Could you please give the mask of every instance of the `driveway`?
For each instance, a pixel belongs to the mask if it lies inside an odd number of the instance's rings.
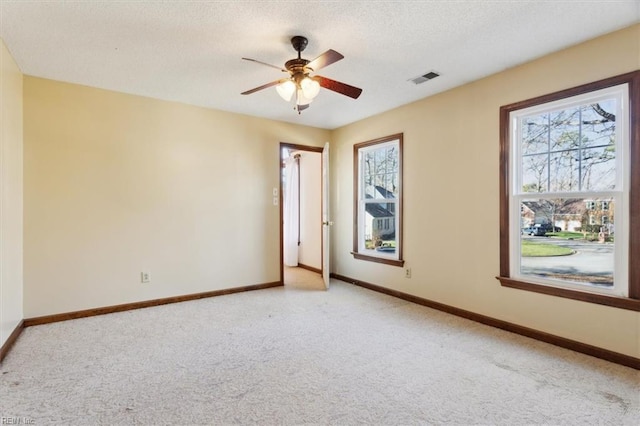
[[[565,256],[537,257],[521,257],[521,273],[552,278],[556,278],[602,285],[612,285],[613,281],[614,259],[613,243],[604,243],[559,239],[548,237],[532,237],[522,235],[523,239],[541,243],[550,244],[571,248],[576,253]]]

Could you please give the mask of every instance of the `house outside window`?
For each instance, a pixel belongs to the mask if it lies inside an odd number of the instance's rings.
[[[402,133],[354,145],[354,235],[353,254],[356,259],[372,261],[397,266],[403,266],[402,250]]]
[[[631,261],[640,241],[640,225],[632,221],[640,212],[640,202],[630,193],[640,190],[640,171],[638,165],[640,138],[637,127],[629,124],[639,119],[640,70],[639,71],[501,107],[501,195],[500,282],[506,286],[640,311],[640,276],[637,263]],[[524,211],[532,211],[536,222],[547,221],[540,226],[553,231],[546,241],[521,231]],[[541,253],[562,253],[566,256],[540,255],[533,257],[532,252]]]

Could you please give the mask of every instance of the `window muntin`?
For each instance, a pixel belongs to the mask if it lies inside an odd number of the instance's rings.
[[[625,114],[628,110],[628,84],[616,86],[512,111],[509,115],[511,153],[510,169],[511,183],[509,217],[511,228],[509,244],[511,278],[543,285],[622,297],[628,297],[628,211],[620,206],[628,206],[629,180],[629,123]],[[541,245],[563,245],[562,240],[552,239],[540,241],[540,237],[553,232],[558,228],[566,232],[582,233],[580,240],[564,245],[581,249],[565,256],[529,256]],[[614,223],[618,228],[618,234],[614,237]]]
[[[355,170],[354,195],[354,248],[353,253],[356,258],[395,265],[402,265],[402,195],[402,133],[383,138],[354,145],[354,166]]]

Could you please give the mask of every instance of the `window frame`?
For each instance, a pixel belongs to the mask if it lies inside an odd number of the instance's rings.
[[[513,151],[510,167],[510,183],[512,191],[510,195],[511,208],[510,212],[512,223],[510,247],[514,255],[511,259],[511,270],[513,278],[549,286],[572,289],[620,297],[627,297],[628,286],[626,253],[628,230],[627,225],[628,219],[622,210],[617,210],[615,222],[618,230],[614,243],[614,262],[612,286],[590,286],[570,280],[560,280],[522,272],[521,267],[523,260],[516,248],[521,246],[520,224],[515,213],[515,207],[526,201],[550,201],[558,198],[569,199],[581,199],[587,204],[589,211],[587,226],[596,227],[600,225],[602,198],[609,199],[622,206],[627,205],[628,177],[628,124],[626,114],[628,102],[628,84],[623,84],[562,99],[512,111],[509,118],[512,126],[510,146]],[[533,154],[525,152],[523,148],[523,131],[531,118],[543,116],[548,117],[581,108],[592,103],[606,101],[612,99],[616,100],[615,153],[614,163],[616,171],[613,188],[602,187],[596,184],[596,188],[581,188],[583,183],[580,177],[576,183],[577,189],[558,188],[556,179],[552,179],[551,166],[554,154],[572,151],[577,154],[586,150],[601,148],[609,145],[574,146],[569,149],[554,150],[551,145],[553,131],[549,129],[545,134],[545,149],[538,146]],[[526,166],[524,162],[532,157],[545,157],[545,162],[549,162],[545,172],[546,188],[541,192],[524,190]]]
[[[401,267],[404,265],[403,254],[403,134],[399,133],[380,138],[355,144],[353,148],[354,198],[353,223],[353,250],[351,253],[355,259],[368,261]],[[398,148],[398,195],[395,201],[396,243],[396,253],[392,256],[382,253],[378,254],[366,253],[360,251],[360,237],[364,235],[361,226],[364,226],[364,222],[361,218],[361,175],[360,171],[361,163],[361,152],[369,150],[376,145],[382,145],[397,141]]]
[[[609,306],[636,311],[640,311],[640,267],[633,264],[632,259],[637,259],[640,254],[640,70],[608,78],[500,107],[500,271],[498,278],[502,286]],[[629,159],[624,163],[630,169],[624,172],[629,173],[628,212],[628,245],[627,258],[628,266],[627,293],[626,297],[591,292],[565,287],[550,286],[532,282],[522,277],[514,277],[511,273],[511,250],[511,234],[513,227],[510,218],[511,193],[513,186],[511,176],[511,163],[513,156],[511,144],[511,131],[510,114],[513,112],[586,94],[599,90],[611,88],[623,84],[628,84],[628,136],[629,140],[628,153]]]

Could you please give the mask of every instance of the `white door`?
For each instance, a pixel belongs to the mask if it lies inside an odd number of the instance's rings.
[[[330,143],[326,142],[322,154],[322,236],[322,268],[324,284],[327,289],[329,288],[330,272],[330,226],[334,223],[330,222],[329,209],[329,144]]]

